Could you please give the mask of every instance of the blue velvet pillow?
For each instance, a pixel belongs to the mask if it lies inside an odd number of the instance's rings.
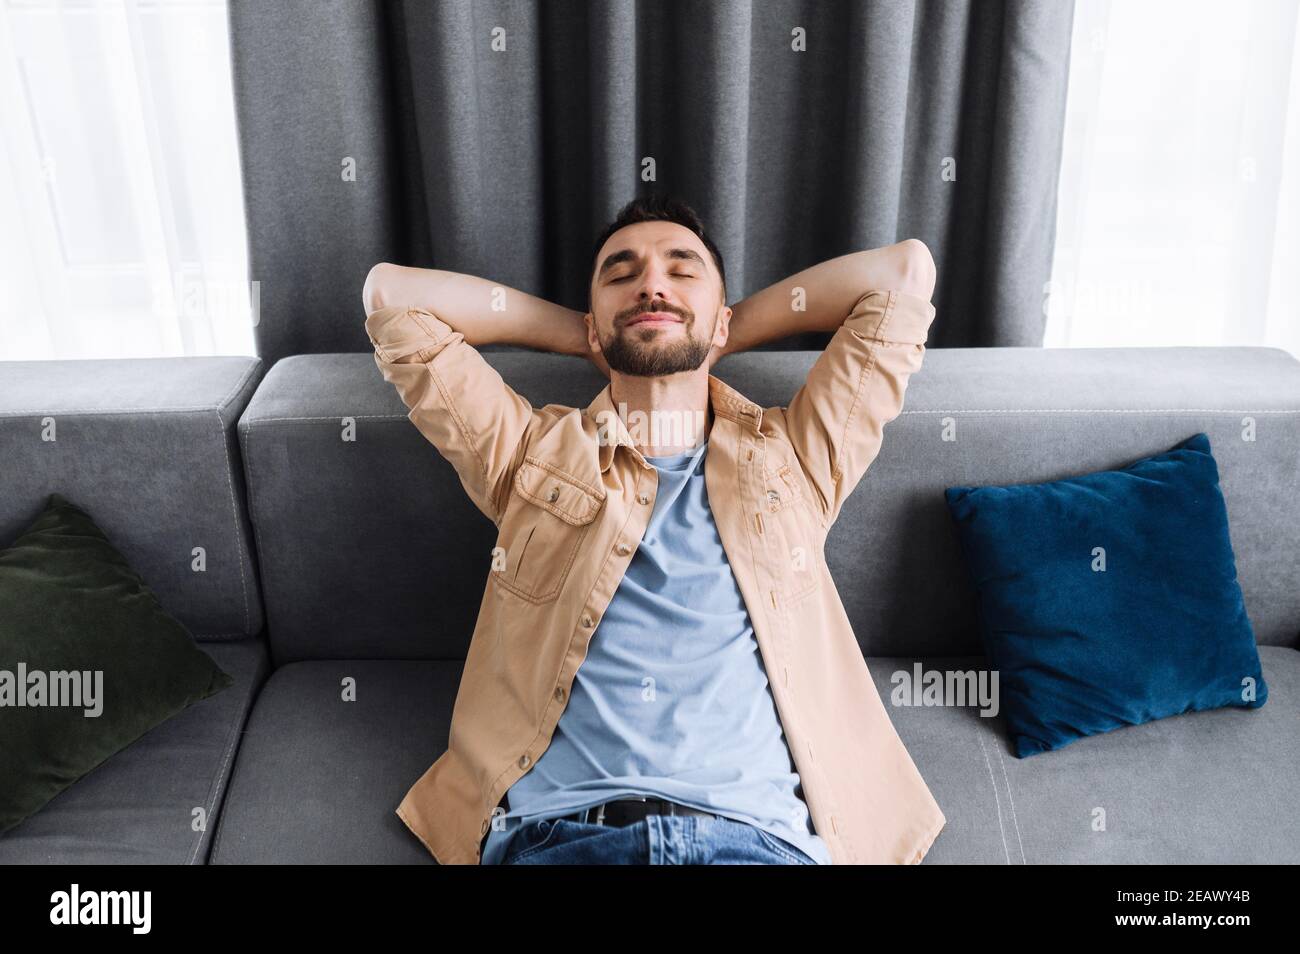
[[[1002,711],[1012,734],[1017,758],[1060,748],[1080,738],[1181,713],[1230,706],[1257,708],[1268,699],[1255,640],[1237,579],[1225,504],[1207,434],[1198,433],[1167,451],[1119,469],[1037,484],[946,488],[945,495],[978,596],[980,625],[990,665],[998,671]]]

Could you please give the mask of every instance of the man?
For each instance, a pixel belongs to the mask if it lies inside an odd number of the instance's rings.
[[[409,790],[396,812],[440,863],[916,863],[946,822],[884,710],[825,564],[823,543],[845,500],[878,452],[884,425],[899,414],[908,380],[921,364],[933,309],[934,264],[924,244],[913,240],[829,259],[727,308],[723,259],[688,205],[653,197],[630,202],[597,240],[585,315],[469,275],[380,264],[368,276],[363,297],[377,364],[410,409],[410,419],[453,465],[473,502],[499,528],[498,544],[454,708],[448,749]],[[473,347],[496,342],[583,356],[611,379],[587,408],[534,407],[508,386]],[[708,371],[724,355],[810,329],[835,332],[788,407],[760,408]]]

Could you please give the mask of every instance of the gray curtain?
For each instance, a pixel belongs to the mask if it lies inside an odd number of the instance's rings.
[[[260,282],[259,353],[269,362],[294,353],[369,351],[359,297],[365,273],[378,260],[472,273],[586,311],[592,240],[624,202],[650,191],[677,193],[697,208],[724,255],[731,302],[810,264],[851,251],[918,237],[934,252],[940,274],[930,346],[1042,346],[1044,286],[1050,273],[1074,0],[923,0],[714,2],[441,0],[384,3],[377,0],[230,0],[230,28],[253,279]],[[827,335],[792,337],[771,347],[822,347]],[[643,181],[644,158],[654,159],[654,181]]]

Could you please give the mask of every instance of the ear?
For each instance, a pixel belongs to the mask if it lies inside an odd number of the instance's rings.
[[[710,370],[715,363],[730,352],[727,346],[729,335],[729,325],[732,315],[732,309],[724,307],[719,310],[711,343],[711,347],[707,361]]]
[[[586,327],[588,344],[589,348],[592,353],[599,353],[602,351],[598,337],[595,330],[595,321],[593,312],[587,312],[584,316],[584,320]]]
[[[731,307],[724,307],[719,310],[718,318],[716,322],[712,343],[720,348],[725,346],[729,336],[729,326],[733,313]]]

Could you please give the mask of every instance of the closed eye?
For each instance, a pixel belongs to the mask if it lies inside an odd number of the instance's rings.
[[[693,278],[691,279],[698,277],[688,273],[671,273],[669,274],[674,277]],[[617,278],[611,279],[611,283],[617,283],[628,280],[632,277],[631,275]]]

